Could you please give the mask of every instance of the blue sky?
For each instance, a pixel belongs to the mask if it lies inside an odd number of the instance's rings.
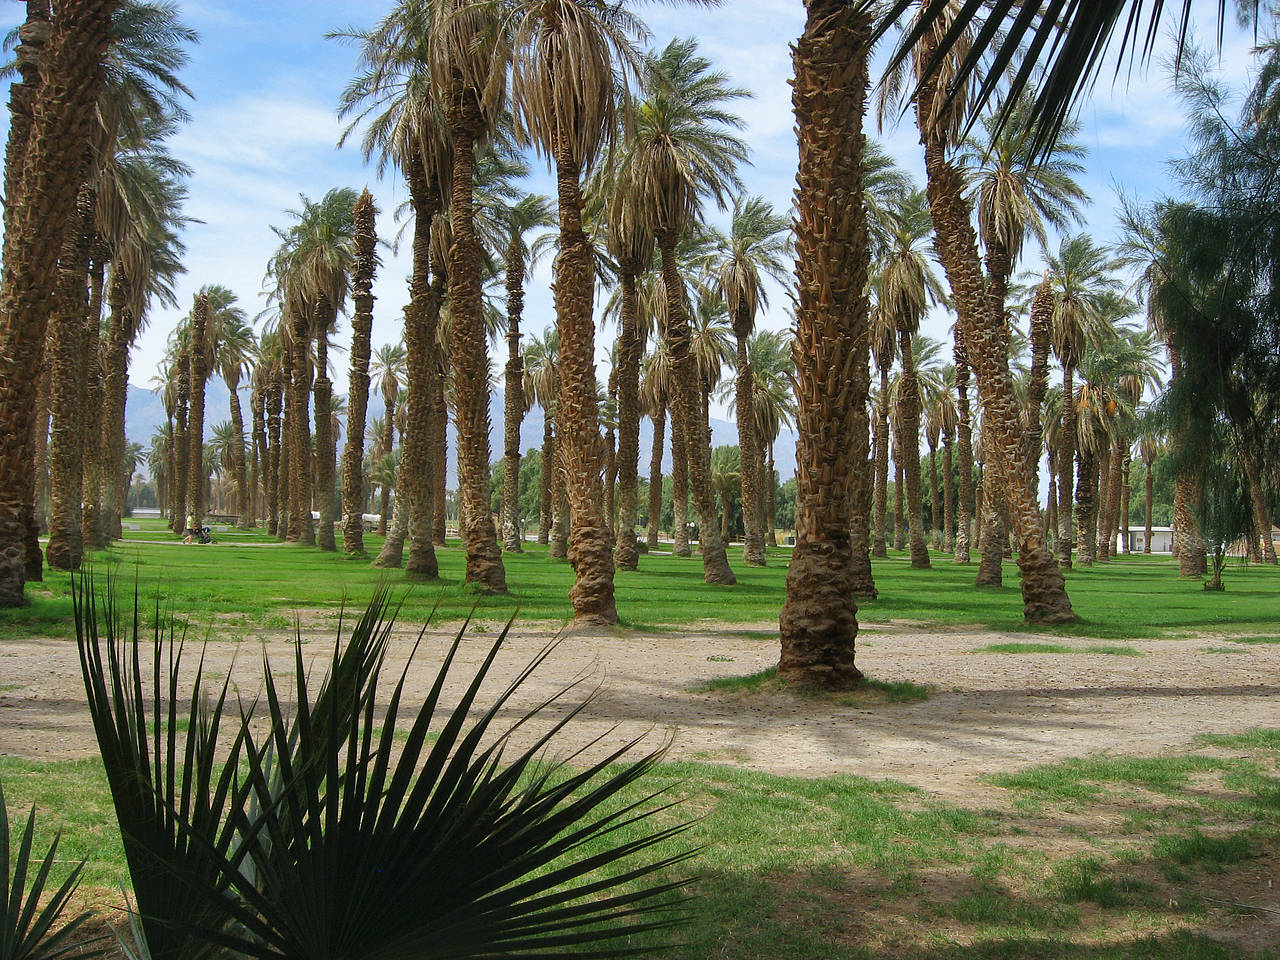
[[[353,70],[355,50],[323,35],[348,25],[369,26],[391,7],[390,0],[250,2],[243,0],[188,0],[181,4],[184,19],[202,34],[184,76],[196,99],[189,108],[193,119],[172,142],[173,152],[194,168],[188,213],[202,221],[186,231],[188,273],[178,283],[180,310],[157,308],[134,353],[130,380],[146,386],[163,351],[166,336],[201,284],[217,282],[235,290],[251,316],[263,308],[261,289],[266,262],[278,243],[270,225],[284,225],[301,192],[316,199],[332,186],[370,187],[380,205],[379,234],[389,239],[395,231],[391,216],[406,194],[393,175],[380,181],[352,146],[336,148],[341,129],[334,112],[338,94]],[[755,97],[739,105],[754,164],[741,172],[749,192],[762,194],[781,210],[791,203],[796,157],[790,101],[790,44],[801,31],[803,8],[799,0],[732,0],[719,9],[640,6],[657,46],[676,36],[697,36],[704,53]],[[1115,185],[1144,199],[1169,191],[1165,160],[1180,153],[1184,133],[1179,110],[1158,64],[1114,85],[1107,74],[1082,110],[1082,142],[1091,150],[1083,184],[1093,200],[1084,226],[1102,242],[1115,238]],[[399,338],[408,269],[407,250],[387,253],[376,287],[374,344]],[[923,182],[922,159],[915,129],[906,123],[880,137],[897,161]],[[554,322],[546,266],[527,295],[525,330],[535,332]],[[1243,82],[1252,37],[1230,29],[1220,62],[1226,76]],[[780,328],[787,324],[785,291],[775,288],[760,326]],[[22,3],[0,5],[0,27],[7,30],[21,20]],[[925,322],[924,333],[945,338],[947,320],[936,315]],[[551,181],[540,173],[529,189],[550,193]],[[339,355],[338,390],[345,390],[345,357]],[[1031,249],[1023,267],[1038,268],[1038,254]],[[339,343],[350,329],[340,320]],[[601,335],[602,352],[613,333]]]

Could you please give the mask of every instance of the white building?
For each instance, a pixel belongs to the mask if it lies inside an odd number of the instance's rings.
[[[1117,532],[1116,547],[1117,552],[1141,553],[1145,552],[1146,531],[1144,526],[1130,526],[1128,533],[1129,542],[1127,552],[1124,548],[1124,531]],[[1172,554],[1173,532],[1172,527],[1164,526],[1153,526],[1151,536],[1151,553],[1156,554]]]

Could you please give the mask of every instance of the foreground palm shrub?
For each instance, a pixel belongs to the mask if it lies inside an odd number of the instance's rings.
[[[61,923],[71,897],[78,886],[84,862],[77,864],[59,887],[46,897],[45,889],[56,857],[60,839],[55,838],[28,885],[35,825],[35,810],[31,810],[15,852],[11,846],[11,832],[3,791],[0,787],[0,869],[0,908],[4,910],[0,933],[0,960],[56,960],[74,952],[83,957],[93,955],[85,951],[86,940],[82,927],[92,913],[84,912],[65,923]]]
[[[636,742],[582,767],[547,759],[547,749],[583,707],[580,702],[525,748],[514,748],[511,735],[561,699],[557,696],[502,726],[513,694],[555,647],[547,646],[490,705],[481,710],[476,699],[512,625],[500,632],[454,708],[443,709],[440,695],[467,628],[456,634],[422,704],[403,704],[408,663],[378,703],[387,643],[394,621],[385,591],[374,597],[344,645],[340,627],[323,680],[313,690],[298,638],[291,687],[282,688],[265,658],[261,703],[240,703],[234,730],[223,731],[228,685],[209,698],[200,684],[203,657],[188,681],[193,690],[185,732],[175,733],[182,640],[157,624],[150,671],[140,662],[137,614],[127,639],[110,600],[96,602],[88,581],[81,583],[76,609],[85,680],[113,791],[133,791],[127,803],[115,802],[121,826],[144,927],[151,909],[142,891],[161,904],[146,932],[152,958],[157,956],[155,937],[187,940],[176,949],[185,959],[195,942],[265,960],[607,956],[631,955],[627,937],[677,924],[683,881],[656,878],[689,855],[655,856],[651,848],[686,829],[682,824],[659,828],[646,821],[669,807],[650,794],[629,801],[630,789],[658,761],[661,750],[624,763]],[[168,718],[152,724],[152,744],[138,748],[148,718]],[[172,888],[166,899],[150,886],[158,881]]]

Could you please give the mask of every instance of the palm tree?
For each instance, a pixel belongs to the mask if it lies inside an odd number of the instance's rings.
[[[518,138],[548,158],[555,168],[560,230],[556,270],[555,298],[560,347],[557,450],[566,473],[574,545],[571,551],[577,580],[571,594],[576,620],[609,623],[617,620],[612,588],[614,565],[611,520],[606,514],[601,482],[600,443],[595,396],[593,289],[596,266],[594,253],[583,224],[584,202],[581,183],[621,128],[615,121],[620,97],[627,98],[631,79],[639,73],[643,61],[632,40],[645,30],[623,3],[603,4],[588,0],[518,0],[514,3],[512,89]],[[628,410],[630,414],[634,339],[626,339]]]
[[[518,506],[518,484],[520,460],[520,426],[526,407],[524,400],[520,332],[524,298],[524,285],[540,255],[547,248],[548,234],[540,234],[531,244],[526,241],[526,233],[553,226],[555,221],[549,199],[539,195],[527,194],[514,204],[505,206],[500,213],[507,231],[505,274],[507,298],[507,332],[508,358],[505,371],[504,426],[504,459],[505,467],[501,518],[504,549],[517,552],[522,550]]]
[[[57,262],[86,172],[88,146],[96,123],[95,108],[105,83],[103,65],[110,37],[111,18],[120,4],[115,0],[66,0],[47,31],[27,30],[17,57],[22,79],[12,92],[10,137],[6,152],[3,275],[0,279],[0,315],[6,318],[0,337],[0,359],[6,372],[0,387],[0,421],[6,425],[5,443],[0,453],[0,607],[22,606],[34,534],[34,446],[35,398],[49,318],[48,308],[59,276],[49,265]],[[33,19],[47,19],[48,5],[32,5]]]
[[[854,452],[849,440],[865,410],[869,386],[867,285],[871,252],[867,219],[859,201],[864,195],[864,115],[873,19],[867,7],[850,7],[840,0],[807,0],[804,32],[792,49],[795,76],[792,88],[799,146],[795,223],[796,270],[795,377],[798,431],[796,512],[797,532],[780,619],[781,654],[778,675],[803,683],[843,689],[855,685],[861,676],[854,663],[857,626],[851,541],[851,478],[865,466],[865,448]]]
[[[902,366],[897,406],[901,428],[899,443],[906,490],[908,526],[911,561],[914,568],[928,568],[930,564],[923,517],[919,455],[920,393],[913,344],[921,320],[929,305],[941,298],[941,288],[933,274],[924,245],[931,240],[932,232],[927,201],[922,191],[916,190],[902,198],[895,213],[895,227],[888,251],[881,265],[879,281],[879,310],[895,323]]]
[[[394,448],[395,412],[396,400],[402,388],[406,370],[407,356],[404,345],[388,343],[381,345],[374,351],[370,368],[371,382],[376,384],[383,397],[385,413],[384,418],[385,432],[378,439],[378,448],[383,456],[391,453]],[[390,489],[385,484],[382,488],[378,534],[385,537],[390,508]]]
[[[896,324],[893,317],[877,303],[871,309],[869,326],[870,350],[879,374],[879,388],[874,395],[875,421],[874,473],[875,487],[872,522],[873,532],[871,552],[874,557],[883,558],[887,556],[886,526],[889,450],[890,377],[897,353]]]
[[[751,566],[764,566],[765,560],[763,492],[759,484],[763,461],[761,446],[755,427],[753,382],[748,345],[759,308],[768,304],[763,278],[767,276],[782,283],[786,269],[784,261],[788,246],[789,219],[776,215],[763,197],[735,197],[729,236],[720,239],[718,278],[721,291],[731,319],[736,345],[736,378],[735,407],[741,454],[742,494],[745,531],[743,561]]]
[[[666,417],[670,392],[670,369],[669,356],[660,337],[644,358],[642,366],[643,372],[639,390],[642,404],[652,423],[653,435],[648,481],[649,485],[649,520],[646,540],[649,551],[656,550],[659,542],[659,528],[661,516],[663,482],[662,477],[662,466]]]
[[[350,188],[333,188],[317,202],[301,195],[301,209],[288,212],[294,221],[285,231],[278,231],[284,243],[272,271],[283,280],[293,312],[292,323],[295,346],[315,342],[314,371],[316,481],[319,521],[316,539],[321,550],[336,550],[334,491],[336,468],[336,449],[330,416],[332,392],[327,353],[330,334],[351,290],[351,275],[355,264],[354,209],[358,194]],[[296,482],[304,471],[302,460],[308,446],[299,442],[300,432],[296,436],[298,462],[294,465],[293,478]],[[295,495],[295,501],[306,508],[307,520],[302,538],[310,540],[310,507]],[[298,410],[305,415],[305,396]]]
[[[199,529],[203,518],[207,474],[203,457],[205,452],[204,439],[205,389],[215,352],[210,327],[211,306],[208,287],[204,287],[196,293],[188,320],[189,336],[186,358],[188,371],[189,397],[187,428],[187,486],[184,492],[186,526]]]
[[[666,300],[666,337],[671,355],[673,410],[687,436],[690,481],[698,516],[705,581],[729,585],[736,582],[716,526],[715,500],[710,481],[710,437],[698,404],[698,374],[692,348],[689,313],[676,252],[677,245],[694,224],[700,200],[710,197],[722,206],[727,189],[740,188],[735,166],[746,159],[746,147],[732,132],[744,123],[727,109],[728,102],[748,95],[745,90],[730,87],[727,76],[711,69],[711,63],[697,53],[696,41],[675,39],[652,61],[655,79],[636,117],[636,132],[629,158],[631,174],[638,186],[637,205],[649,217],[661,258]]]
[[[616,266],[617,288],[606,309],[617,315],[618,330],[616,374],[618,403],[618,436],[617,467],[619,486],[614,560],[618,569],[633,570],[638,566],[638,544],[635,532],[638,515],[639,420],[646,411],[653,419],[658,460],[657,476],[660,472],[666,405],[665,384],[660,395],[642,395],[641,376],[642,357],[657,315],[652,298],[652,273],[642,292],[641,279],[652,266],[655,249],[654,235],[636,205],[635,185],[628,181],[626,164],[620,162],[604,169],[589,186],[594,203],[601,207],[607,249]],[[649,549],[657,548],[657,519],[650,509]],[[650,468],[650,499],[652,505],[654,467]]]
[[[559,462],[557,458],[554,411],[559,387],[558,335],[555,328],[548,327],[541,337],[533,336],[526,348],[522,365],[523,380],[521,394],[528,407],[535,403],[542,409],[544,433],[541,451],[541,503],[538,540],[540,544],[548,543],[551,531],[555,487],[561,482]]]
[[[774,445],[783,427],[790,427],[795,421],[797,411],[792,386],[794,369],[790,335],[780,331],[763,331],[753,336],[749,345],[749,358],[754,378],[753,397],[757,433],[764,450],[762,482],[768,546],[777,546],[775,531],[776,523]]]
[[[1075,397],[1074,372],[1086,347],[1103,333],[1100,315],[1105,297],[1116,290],[1118,285],[1111,273],[1113,260],[1108,250],[1096,245],[1086,233],[1062,239],[1058,252],[1047,257],[1048,278],[1053,290],[1054,304],[1052,336],[1053,350],[1063,370],[1062,392],[1064,397]],[[1071,566],[1072,522],[1072,484],[1077,432],[1071,404],[1065,404],[1063,429],[1059,430],[1059,447],[1057,451],[1058,521],[1058,563],[1064,567]]]
[[[506,578],[488,497],[489,458],[488,427],[489,382],[482,291],[483,249],[476,229],[475,196],[477,148],[493,134],[505,104],[509,33],[498,21],[501,12],[493,5],[472,0],[441,0],[436,6],[434,27],[427,36],[428,65],[452,143],[451,190],[448,206],[452,236],[448,255],[447,280],[451,317],[449,346],[455,392],[454,410],[458,449],[460,507],[467,558],[465,581],[488,593],[507,593]]]
[[[345,34],[361,46],[357,74],[342,93],[340,114],[356,117],[343,138],[360,123],[368,121],[361,148],[367,160],[376,155],[380,170],[393,163],[407,179],[413,218],[411,294],[404,318],[410,400],[401,476],[407,481],[397,487],[398,500],[411,502],[410,510],[398,509],[410,538],[409,575],[426,578],[436,574],[435,541],[444,542],[443,480],[446,409],[443,402],[439,324],[443,299],[446,252],[443,225],[444,191],[453,162],[439,95],[442,89],[431,76],[432,41],[441,32],[438,3],[403,0],[370,31]],[[388,536],[376,564],[399,567],[404,537]],[[388,499],[383,496],[380,529],[386,530]],[[394,417],[388,416],[387,430],[394,429]]]
[[[1080,207],[1089,199],[1075,179],[1085,171],[1078,161],[1086,155],[1086,149],[1074,140],[1080,130],[1077,120],[1064,124],[1046,150],[1038,154],[1032,152],[1036,131],[1033,119],[1034,101],[1028,93],[1011,106],[1008,113],[988,112],[981,117],[983,137],[969,136],[963,143],[955,160],[969,178],[971,202],[977,216],[979,238],[983,246],[991,307],[1003,314],[1010,280],[1027,238],[1032,236],[1042,248],[1046,243],[1046,224],[1061,232],[1080,219]]]
[[[937,250],[948,279],[958,315],[958,326],[967,361],[974,365],[987,432],[984,446],[1006,496],[1018,541],[1025,617],[1031,622],[1069,622],[1075,620],[1062,575],[1046,547],[1037,502],[1028,488],[1026,454],[1021,420],[1008,363],[1010,334],[1007,319],[992,308],[971,222],[973,209],[964,194],[964,178],[951,155],[963,125],[968,89],[951,87],[950,80],[958,71],[954,55],[947,60],[944,75],[926,71],[948,29],[950,14],[930,22],[927,29],[914,32],[918,82],[913,97],[925,155],[930,208],[937,238]],[[929,0],[922,0],[921,13],[926,16]],[[886,84],[891,99],[895,84]]]
[[[372,287],[378,263],[376,225],[376,208],[371,194],[366,188],[357,199],[353,209],[353,229],[352,298],[354,305],[350,362],[349,411],[342,477],[344,553],[349,556],[363,555],[364,476],[363,471],[365,436],[370,378],[369,368],[373,302]]]
[[[218,312],[222,314],[221,327],[217,345],[216,360],[217,371],[230,391],[230,427],[236,440],[231,468],[236,483],[236,506],[239,517],[238,527],[246,530],[252,525],[253,515],[252,487],[248,483],[245,456],[244,421],[238,392],[240,383],[247,370],[256,347],[253,331],[246,322],[242,311],[225,301]]]

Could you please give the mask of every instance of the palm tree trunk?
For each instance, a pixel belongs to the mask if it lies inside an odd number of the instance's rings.
[[[266,395],[261,383],[251,394],[251,426],[253,438],[253,467],[250,482],[250,501],[249,528],[256,527],[259,517],[263,515],[268,461],[266,427]]]
[[[1098,508],[1096,512],[1097,535],[1096,558],[1097,562],[1109,562],[1110,556],[1108,537],[1112,463],[1111,454],[1111,441],[1098,460]]]
[[[430,227],[442,207],[438,182],[428,179],[423,168],[415,163],[410,165],[409,180],[414,213],[413,256],[414,268],[411,279],[411,300],[405,312],[408,396],[407,419],[402,439],[402,475],[397,500],[407,500],[409,552],[406,574],[413,579],[438,579],[438,562],[433,544],[434,511],[432,447],[432,420],[438,358],[438,321],[446,284],[443,272],[430,270]]]
[[[1153,463],[1145,462],[1145,476],[1144,539],[1144,545],[1143,554],[1152,554],[1152,533],[1153,517],[1152,513],[1153,503]]]
[[[1117,438],[1112,441],[1110,456],[1109,481],[1107,489],[1105,536],[1107,543],[1106,554],[1108,561],[1116,552],[1116,540],[1121,509],[1121,497],[1123,482],[1125,451],[1127,444]]]
[[[77,196],[76,213],[69,225],[58,268],[56,308],[50,325],[51,367],[51,416],[50,463],[51,509],[47,561],[54,569],[75,570],[80,566],[83,554],[82,517],[86,355],[88,296],[86,279],[92,242],[94,193],[86,184]]]
[[[855,416],[854,427],[850,440],[853,452],[854,463],[862,465],[855,469],[850,481],[850,524],[851,576],[854,595],[857,599],[875,599],[879,596],[872,569],[870,546],[871,534],[870,525],[874,480],[874,460],[870,458],[870,422],[865,410],[859,410]],[[859,353],[854,366],[866,372],[856,378],[870,383],[869,354],[869,350]]]
[[[1184,473],[1175,478],[1174,522],[1178,532],[1179,548],[1178,552],[1180,575],[1187,577],[1203,577],[1207,571],[1206,546],[1201,532],[1198,513],[1200,480],[1194,474]]]
[[[170,526],[173,532],[180,534],[185,530],[185,500],[187,476],[189,467],[188,424],[190,389],[189,367],[185,349],[175,360],[175,390],[176,398],[174,420],[174,429],[171,439],[171,447],[174,467],[170,475],[172,479],[170,494],[171,513]]]
[[[560,456],[561,448],[560,438],[557,434],[553,444],[552,479],[552,523],[549,556],[553,559],[566,559],[568,552],[569,522],[569,505],[565,487],[564,466]]]
[[[1257,562],[1266,562],[1274,565],[1277,561],[1272,534],[1272,517],[1266,496],[1260,480],[1257,464],[1252,457],[1246,456],[1242,458],[1250,488],[1256,531],[1253,541],[1256,545],[1260,541],[1261,551]]]
[[[1130,546],[1130,526],[1131,492],[1130,486],[1131,478],[1131,455],[1127,449],[1124,455],[1122,467],[1121,502],[1119,517],[1119,530],[1123,553],[1128,555],[1131,551]]]
[[[936,235],[936,246],[956,302],[959,328],[968,360],[974,364],[986,428],[991,433],[989,462],[994,468],[1008,503],[1019,546],[1018,552],[1025,617],[1036,624],[1075,621],[1063,577],[1046,546],[1037,501],[1029,489],[1027,457],[1019,410],[1008,368],[1009,330],[1005,316],[995,315],[983,293],[985,283],[978,256],[970,206],[964,198],[964,183],[960,172],[947,160],[945,133],[932,123],[931,111],[938,85],[936,77],[923,81],[916,99],[928,176],[927,192]],[[928,35],[922,43],[921,56],[930,58]]]
[[[394,420],[396,397],[388,392],[384,397],[384,430],[381,446],[384,454],[389,454],[393,451],[395,433]],[[378,534],[386,537],[391,511],[391,485],[383,483],[380,495]]]
[[[554,441],[552,416],[543,410],[544,434],[540,462],[540,510],[538,540],[539,545],[548,545],[552,523],[552,487],[554,468]]]
[[[686,428],[675,407],[668,404],[671,426],[673,505],[673,555],[679,557],[692,556],[688,538],[688,461]]]
[[[268,384],[266,400],[267,458],[265,477],[267,504],[268,532],[274,536],[280,536],[280,516],[282,500],[280,494],[282,418],[282,387],[279,369],[272,372]]]
[[[661,517],[663,484],[662,473],[662,461],[665,442],[666,406],[661,404],[652,414],[653,433],[649,473],[647,546],[650,551],[656,550],[659,543],[659,530]]]
[[[203,434],[207,377],[209,372],[206,342],[209,317],[209,305],[207,297],[197,293],[193,306],[190,331],[191,343],[188,354],[191,389],[191,397],[188,418],[188,469],[185,502],[187,514],[194,516],[196,530],[202,525],[205,501],[206,479],[203,456]]]
[[[307,354],[310,341],[310,319],[300,312],[291,318],[293,340],[290,350],[292,361],[292,371],[289,419],[292,427],[289,457],[289,480],[290,500],[288,533],[287,540],[315,545],[315,533],[311,515],[313,494],[312,473],[312,451],[309,402],[312,384],[312,365]]]
[[[955,335],[955,356],[957,400],[957,420],[956,467],[958,488],[957,493],[957,511],[953,561],[959,563],[971,563],[971,530],[975,514],[974,505],[972,430],[972,421],[968,390],[970,374],[967,351],[963,345],[962,332],[958,324]]]
[[[1045,512],[1047,532],[1056,540],[1057,520],[1057,510],[1056,463],[1053,457],[1050,457],[1049,468],[1049,479]]]
[[[335,312],[326,299],[321,298],[317,305],[319,322],[316,326],[316,377],[313,389],[315,409],[316,435],[315,455],[316,465],[316,495],[319,517],[317,544],[321,550],[336,551],[334,504],[336,464],[336,438],[334,434],[332,414],[332,383],[328,376],[327,357],[328,332],[334,326]]]
[[[0,382],[0,421],[6,430],[0,453],[0,608],[24,604],[24,585],[37,560],[29,555],[36,536],[34,502],[34,428],[37,386],[59,272],[50,268],[57,260],[76,209],[77,195],[88,169],[86,149],[97,121],[93,112],[104,83],[103,57],[109,41],[110,24],[120,0],[64,0],[48,33],[37,20],[47,20],[48,4],[31,4],[17,59],[22,78],[10,91],[11,128],[6,155],[6,194],[3,247],[3,276],[0,280],[0,355],[6,367]]]
[[[104,548],[107,542],[102,509],[104,473],[102,436],[105,394],[103,375],[101,341],[101,324],[105,278],[104,257],[109,253],[98,244],[97,256],[92,256],[90,270],[90,298],[85,320],[84,391],[82,510],[82,541],[86,550]],[[111,486],[119,488],[118,474],[112,474]]]
[[[448,412],[445,394],[445,384],[447,370],[439,343],[437,343],[437,364],[432,409],[432,442],[434,478],[433,487],[434,504],[432,537],[434,546],[445,546],[447,524],[446,495],[447,463],[447,434]]]
[[[618,436],[617,469],[618,480],[615,561],[618,569],[633,570],[638,567],[638,546],[636,532],[638,520],[638,475],[640,410],[639,389],[639,372],[643,351],[638,318],[639,309],[635,273],[623,271],[620,279],[622,291],[621,326],[617,350],[618,372]]]
[[[938,477],[936,444],[929,444],[930,484],[931,503],[930,508],[930,525],[932,529],[932,538],[934,549],[941,550],[943,546],[943,540],[940,491]]]
[[[1073,468],[1076,454],[1075,447],[1076,436],[1075,395],[1073,379],[1074,369],[1070,364],[1063,364],[1063,407],[1057,454],[1058,476],[1057,480],[1058,496],[1058,530],[1057,541],[1058,563],[1063,569],[1070,569],[1072,564],[1072,545],[1074,539],[1072,525],[1072,506]]]
[[[1099,467],[1097,455],[1082,448],[1078,454],[1078,469],[1076,499],[1076,527],[1079,539],[1076,550],[1078,563],[1082,566],[1091,566],[1095,562],[1097,546],[1096,542],[1097,530],[1096,521],[1098,510],[1098,481]]]
[[[501,505],[501,522],[504,550],[522,552],[522,540],[519,512],[520,427],[525,407],[523,391],[523,367],[520,346],[520,324],[524,301],[523,281],[525,268],[520,235],[514,233],[508,246],[505,269],[508,323],[507,335],[508,357],[505,372],[504,423],[504,476]]]
[[[238,516],[237,526],[242,529],[249,529],[252,512],[252,489],[248,482],[246,462],[244,426],[242,408],[238,394],[238,383],[228,385],[230,392],[230,414],[234,444],[232,451],[232,468],[235,475],[236,495],[236,505]]]
[[[1051,287],[1046,279],[1038,286],[1032,302],[1029,335],[1031,346],[1031,362],[1028,389],[1028,425],[1026,433],[1028,472],[1028,480],[1034,497],[1038,500],[1039,467],[1043,448],[1042,421],[1042,411],[1045,397],[1047,393],[1054,307]]]
[[[798,430],[796,516],[797,538],[786,580],[786,596],[780,615],[781,655],[777,673],[794,682],[849,689],[862,677],[854,663],[857,622],[852,580],[853,558],[849,536],[852,475],[863,467],[848,442],[869,390],[869,373],[857,358],[868,350],[869,308],[866,291],[870,252],[866,214],[858,200],[863,194],[863,136],[872,17],[868,11],[851,9],[840,0],[807,0],[805,31],[793,48],[793,98],[799,142],[795,229],[797,288],[794,356]]]
[[[372,290],[377,264],[376,210],[372,196],[366,188],[357,200],[353,208],[355,259],[352,274],[353,312],[346,444],[344,449],[342,487],[344,523],[343,531],[344,553],[349,556],[363,555],[364,474],[363,469],[366,424],[370,383],[369,372],[372,317],[374,298]]]
[[[506,578],[489,501],[489,468],[488,363],[482,307],[481,277],[482,249],[474,228],[474,194],[475,143],[481,126],[480,107],[472,90],[450,107],[450,131],[453,137],[452,194],[450,209],[453,237],[449,253],[448,286],[452,312],[450,358],[454,368],[455,414],[458,448],[460,514],[467,560],[465,579],[484,593],[507,593]]]
[[[980,532],[980,562],[975,581],[976,586],[1002,587],[1002,565],[1004,553],[1004,534],[1000,511],[1002,497],[993,471],[988,470],[983,473],[982,488],[982,505],[979,515],[981,519]]]
[[[874,474],[875,482],[872,556],[879,558],[887,558],[887,513],[889,462],[889,371],[886,364],[886,368],[880,370],[880,389],[877,401],[875,429],[875,453]]]
[[[777,475],[775,466],[773,440],[768,445],[766,472],[767,476],[765,489],[766,489],[767,537],[768,546],[777,547],[776,530],[777,523],[776,516],[776,504],[775,489],[777,485]]]
[[[122,534],[122,518],[125,506],[118,481],[125,471],[124,459],[126,446],[125,421],[127,398],[130,340],[134,323],[125,303],[125,275],[122,267],[117,263],[112,269],[107,295],[109,316],[107,344],[104,359],[104,405],[102,423],[102,443],[104,454],[104,480],[103,497],[104,519],[107,537],[120,540]]]
[[[50,422],[50,400],[51,388],[49,366],[45,364],[39,377],[36,398],[37,403],[34,443],[34,460],[35,464],[33,502],[37,532],[42,528],[47,529],[49,484],[48,446]],[[28,570],[28,580],[42,580],[43,559],[37,536],[34,555],[38,562],[35,571]]]
[[[683,283],[675,256],[676,234],[666,230],[657,237],[661,256],[667,314],[665,333],[671,358],[672,400],[673,418],[683,426],[688,456],[689,482],[698,519],[700,548],[703,557],[704,579],[707,583],[731,585],[737,581],[727,561],[727,553],[716,523],[717,513],[710,469],[710,436],[698,389],[700,380],[691,350],[691,334]],[[563,352],[565,339],[561,336],[561,348]]]
[[[593,302],[595,257],[582,223],[583,201],[580,184],[580,167],[565,131],[556,130],[554,146],[560,231],[554,292],[559,351],[557,402],[557,445],[570,511],[568,557],[575,571],[575,582],[569,593],[576,623],[609,624],[618,622],[614,590],[613,536],[609,518],[605,513],[600,435],[596,391]]]
[[[918,381],[912,353],[912,338],[910,334],[899,331],[899,347],[902,358],[902,371],[900,409],[900,418],[903,434],[899,441],[903,474],[906,487],[907,531],[912,568],[929,569],[930,562],[923,518],[921,471],[919,456],[919,436],[920,402]]]
[[[945,552],[954,553],[955,547],[954,487],[953,441],[950,435],[944,435],[943,450],[943,486],[944,508],[944,541],[943,548]]]
[[[409,498],[403,494],[407,480],[405,461],[403,454],[396,471],[396,484],[397,492],[383,545],[373,564],[376,568],[399,569],[403,560],[403,550],[410,520],[410,509]]]
[[[892,543],[895,550],[903,550],[906,546],[906,541],[904,501],[904,488],[901,447],[899,439],[895,436],[893,444],[894,480],[895,487],[894,496],[895,501],[894,505],[893,526],[894,530]]]
[[[763,533],[763,514],[759,482],[762,459],[757,431],[753,388],[754,380],[747,348],[747,340],[753,320],[747,304],[741,303],[735,325],[737,355],[735,406],[740,445],[744,531],[743,559],[748,566],[764,566],[766,561]]]

